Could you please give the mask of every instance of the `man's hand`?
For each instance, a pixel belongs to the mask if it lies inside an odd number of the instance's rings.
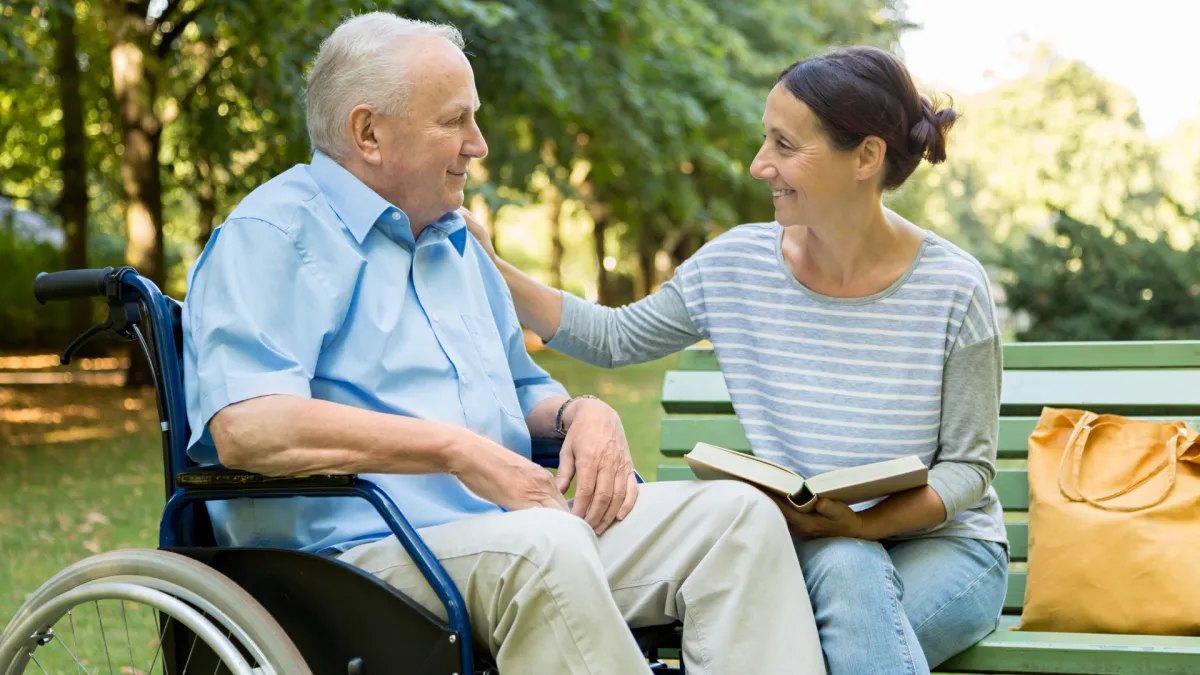
[[[508,510],[517,510],[542,507],[568,510],[567,503],[555,484],[553,475],[547,470],[494,442],[466,430],[456,446],[451,471],[475,494]]]
[[[573,479],[577,482],[572,512],[586,521],[599,536],[616,520],[623,520],[633,508],[638,494],[638,486],[627,440],[618,413],[602,401],[591,399],[581,399],[570,403],[564,417],[567,427],[567,435],[562,447],[556,485],[561,493],[566,493]]]
[[[825,537],[844,537],[868,539],[862,516],[853,510],[845,503],[823,498],[818,499],[813,510],[807,513],[799,512],[784,499],[771,495],[773,500],[778,504],[785,517],[789,530],[795,538],[810,539]]]
[[[477,220],[472,213],[466,207],[461,207],[457,211],[466,223],[469,233],[480,243],[491,259],[496,260],[497,256],[491,238],[491,234],[487,227]]]

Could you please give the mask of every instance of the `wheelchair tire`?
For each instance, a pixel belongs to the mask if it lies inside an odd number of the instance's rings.
[[[297,648],[265,609],[236,583],[210,567],[186,557],[166,551],[143,549],[126,549],[94,555],[65,568],[36,590],[18,611],[0,637],[0,675],[22,675],[38,644],[46,644],[57,639],[74,659],[65,638],[46,632],[62,619],[80,598],[79,607],[97,601],[96,612],[99,617],[99,600],[118,599],[124,620],[126,601],[140,602],[188,627],[220,656],[222,639],[231,658],[218,657],[235,673],[243,668],[234,667],[241,655],[258,665],[244,671],[265,675],[312,675]],[[72,634],[75,628],[75,616],[69,616]],[[107,636],[103,636],[106,656],[109,651]],[[45,643],[38,643],[35,634],[44,635]],[[130,635],[127,618],[124,635]],[[130,662],[133,648],[130,640]]]

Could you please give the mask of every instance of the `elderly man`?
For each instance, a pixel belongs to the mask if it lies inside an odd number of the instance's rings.
[[[267,474],[352,473],[368,475],[392,496],[448,571],[465,598],[476,637],[492,652],[502,673],[635,673],[647,667],[627,627],[684,622],[684,661],[690,673],[817,673],[824,669],[805,587],[780,511],[761,493],[734,482],[636,484],[622,424],[613,409],[594,397],[572,398],[526,354],[517,317],[503,280],[458,216],[470,160],[484,157],[488,149],[474,118],[480,103],[457,30],[375,12],[346,21],[322,45],[310,75],[306,114],[315,156],[254,190],[215,233],[193,268],[185,310],[185,377],[194,459]],[[270,545],[334,555],[379,576],[434,611],[443,611],[434,594],[380,517],[362,500],[300,499],[223,502],[210,506],[218,538],[229,545]],[[565,437],[558,480],[529,460],[531,437]],[[574,478],[578,496],[570,506],[562,496]]]

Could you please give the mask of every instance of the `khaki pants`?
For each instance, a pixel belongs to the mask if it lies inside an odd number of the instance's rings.
[[[706,482],[645,483],[630,515],[597,538],[584,520],[559,510],[533,509],[465,519],[419,532],[433,553],[440,560],[464,597],[477,643],[491,650],[502,675],[618,674],[647,672],[646,664],[628,628],[683,622],[683,658],[690,675],[759,674],[802,675],[825,672],[814,619],[802,574],[781,514],[773,503],[755,489],[732,481]],[[394,536],[348,550],[341,559],[380,577],[445,619],[443,606]]]

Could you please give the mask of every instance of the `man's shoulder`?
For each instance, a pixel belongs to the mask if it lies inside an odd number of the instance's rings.
[[[298,164],[272,178],[250,192],[235,208],[228,217],[228,222],[245,219],[262,221],[290,234],[313,219],[300,217],[303,213],[313,213],[315,202],[320,201],[321,191],[304,164]]]

